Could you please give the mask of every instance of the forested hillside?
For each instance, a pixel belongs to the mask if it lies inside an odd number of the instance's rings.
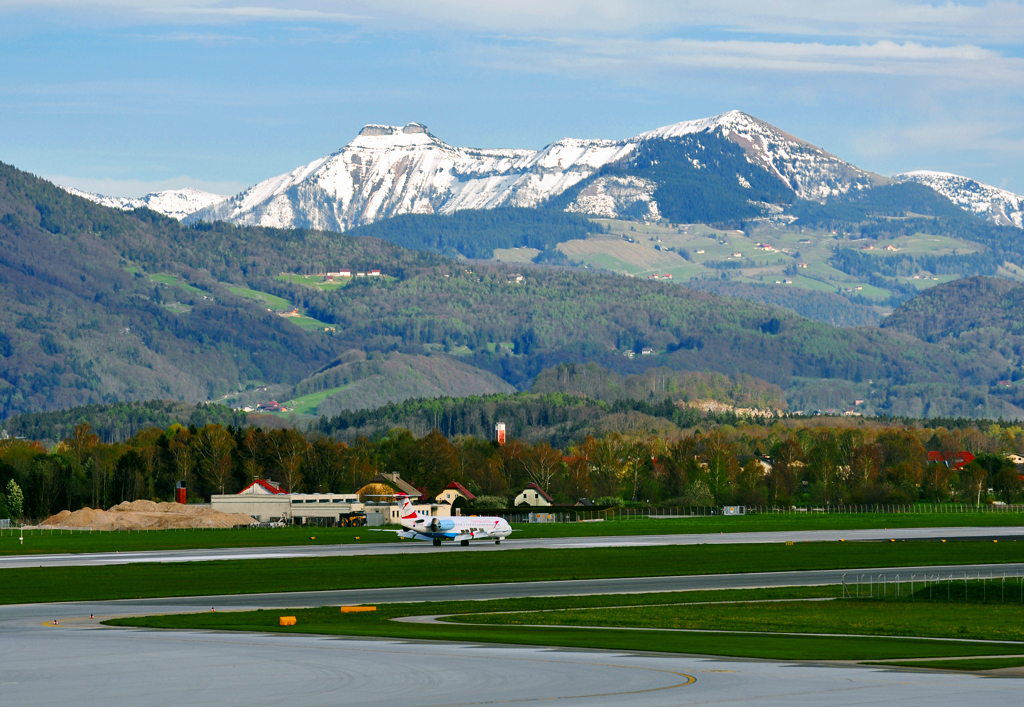
[[[433,398],[445,396],[464,396],[514,392],[514,388],[495,374],[467,364],[454,357],[439,355],[412,355],[397,353],[372,352],[369,356],[363,351],[354,350],[346,353],[345,359],[304,380],[293,389],[292,396],[300,406],[298,412],[321,416],[335,415],[344,411],[373,409],[412,398]]]
[[[806,318],[842,327],[878,325],[882,317],[871,307],[853,302],[849,298],[833,293],[800,288],[775,286],[766,284],[735,282],[729,280],[695,279],[681,283],[685,286],[729,297],[734,297],[789,309]]]
[[[531,269],[521,282],[510,282],[504,267],[476,265],[472,271],[457,267],[437,269],[364,291],[346,288],[330,292],[279,284],[278,293],[300,303],[320,320],[336,322],[341,333],[372,348],[467,347],[472,355],[468,360],[523,388],[542,370],[562,362],[594,362],[626,374],[657,366],[750,375],[789,389],[797,377],[805,381],[804,392],[815,385],[824,391],[841,378],[862,386],[855,397],[875,395],[880,402],[887,399],[884,388],[894,385],[956,384],[969,397],[976,393],[969,386],[985,386],[1006,363],[998,353],[982,351],[966,356],[879,329],[839,329],[763,305],[718,297],[668,284],[568,270]],[[831,406],[813,404],[814,396],[803,398],[811,408]],[[639,355],[643,347],[653,349],[653,356]],[[1016,414],[1008,408],[999,414]]]
[[[716,373],[685,373],[663,368],[651,368],[640,374],[624,376],[591,363],[585,365],[561,364],[538,374],[530,392],[507,394],[410,400],[373,409],[351,410],[320,418],[314,430],[344,440],[386,433],[391,428],[400,427],[424,435],[434,428],[449,436],[466,435],[487,438],[492,435],[495,423],[501,422],[520,439],[563,445],[579,441],[590,435],[610,433],[654,434],[671,432],[701,424],[735,422],[755,416],[765,420],[777,417],[787,406],[780,388],[746,375],[731,377]]]
[[[473,259],[490,259],[495,248],[510,248],[527,247],[545,251],[553,250],[558,243],[574,239],[582,239],[599,228],[585,217],[560,211],[519,208],[501,208],[489,210],[462,210],[449,215],[404,214],[347,231],[347,235],[360,237],[367,236],[383,239],[409,249],[438,252],[451,257],[462,256]]]
[[[727,299],[670,284],[568,269],[458,263],[435,253],[411,251],[379,239],[308,231],[243,228],[222,224],[188,227],[145,210],[125,214],[76,198],[39,179],[5,166],[0,171],[0,301],[0,409],[3,415],[122,400],[175,399],[198,402],[260,385],[295,386],[351,349],[412,354],[449,352],[523,390],[541,370],[563,363],[598,363],[625,376],[656,368],[752,376],[782,388],[795,409],[842,408],[864,398],[863,412],[903,412],[902,398],[936,398],[927,415],[969,412],[1014,417],[1024,412],[990,390],[1011,365],[998,348],[958,349],[936,345],[885,328],[839,329],[763,304]],[[386,277],[356,278],[345,284],[284,281],[280,273],[317,273],[343,268],[380,269]],[[335,331],[307,331],[269,312],[262,292],[278,296]],[[384,394],[367,405],[398,399]],[[251,301],[229,288],[258,295]]]
[[[975,356],[997,351],[1006,365],[990,383],[989,394],[1017,405],[1024,404],[1024,285],[998,278],[970,277],[935,287],[903,305],[881,324],[886,330],[897,331],[943,346],[960,355]]]
[[[178,401],[151,400],[147,401],[88,405],[50,412],[28,413],[13,416],[3,421],[3,430],[10,436],[52,443],[71,437],[77,426],[87,424],[100,441],[107,443],[125,442],[142,431],[155,427],[166,429],[176,424],[197,427],[216,424],[226,427],[241,427],[247,422],[247,413],[214,404],[191,404]]]
[[[439,257],[404,250],[375,239],[342,239],[322,233],[244,229],[220,224],[185,228],[175,221],[146,210],[124,213],[75,197],[49,183],[5,165],[0,165],[0,382],[0,416],[99,402],[163,398],[200,402],[254,382],[296,383],[328,361],[338,349],[334,339],[306,332],[225,289],[221,283],[245,284],[247,278],[268,278],[286,269],[299,270],[338,263],[355,268],[386,265],[389,274],[402,275],[409,268],[436,266]],[[158,286],[148,275],[168,272],[174,285]]]

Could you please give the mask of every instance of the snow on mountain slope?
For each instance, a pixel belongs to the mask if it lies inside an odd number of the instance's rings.
[[[502,206],[534,206],[592,174],[599,167],[630,152],[632,144],[599,140],[560,140],[539,152],[528,150],[485,150],[453,147],[434,137],[422,124],[412,123],[403,127],[367,125],[354,140],[335,153],[286,174],[264,181],[223,203],[194,214],[190,220],[226,220],[252,225],[343,230],[402,213],[448,213],[462,209],[481,209]]]
[[[731,111],[714,117],[678,123],[641,134],[636,139],[667,138],[720,130],[722,135],[742,148],[751,162],[758,164],[784,181],[803,199],[820,200],[846,193],[853,189],[868,188],[889,182],[886,178],[860,169],[809,143],[794,137],[765,122],[739,111]]]
[[[127,211],[145,207],[173,218],[180,220],[197,211],[227,199],[227,196],[220,195],[189,188],[177,190],[169,190],[148,194],[140,198],[105,196],[68,187],[61,187],[70,193],[110,208],[115,208]]]
[[[819,199],[887,181],[882,177],[856,168],[819,149],[737,110],[711,118],[668,126],[626,140],[560,139],[539,151],[506,149],[489,150],[453,147],[434,137],[423,124],[411,123],[403,127],[368,124],[354,140],[335,153],[258,184],[236,196],[190,215],[185,221],[227,220],[242,224],[276,227],[300,227],[340,231],[402,213],[448,213],[463,209],[483,209],[504,206],[533,207],[579,183],[604,166],[629,156],[642,140],[669,138],[693,133],[718,131],[743,148],[749,160],[779,176],[802,197]],[[602,215],[616,215],[641,197],[650,204],[649,214],[656,218],[658,207],[651,197],[652,187],[610,183],[595,186],[583,201],[600,205]],[[580,201],[569,208],[586,209]]]
[[[566,209],[567,211],[609,218],[614,218],[631,208],[638,202],[645,202],[643,220],[656,223],[661,217],[659,207],[653,196],[657,185],[650,180],[633,176],[620,177],[616,176],[602,176],[589,183]]]
[[[1014,226],[1024,229],[1024,197],[962,176],[943,172],[927,171],[913,171],[893,176],[896,181],[913,181],[927,186],[946,197],[962,208],[999,225]]]

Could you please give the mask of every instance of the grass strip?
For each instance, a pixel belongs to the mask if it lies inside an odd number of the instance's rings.
[[[536,538],[616,536],[748,532],[769,532],[924,527],[991,527],[1024,526],[1024,512],[950,514],[938,513],[792,514],[771,514],[734,517],[710,516],[654,520],[617,520],[594,523],[551,523],[513,524],[515,538],[531,539]],[[0,530],[0,555],[146,551],[158,550],[272,546],[396,541],[394,533],[373,531],[366,528],[254,528],[222,530],[115,532],[90,532],[62,530],[27,530],[21,544],[18,529]]]
[[[396,533],[371,531],[367,528],[344,528],[289,527],[285,528],[258,528],[179,530],[163,530],[128,532],[97,532],[42,529],[24,530],[24,542],[19,542],[20,534],[17,529],[0,531],[0,555],[58,554],[232,548],[354,544],[397,542]]]
[[[617,520],[589,523],[552,523],[512,524],[516,531],[512,536],[522,538],[545,537],[585,537],[615,535],[642,535],[708,533],[806,531],[815,530],[846,530],[890,528],[996,527],[1024,526],[1024,512],[927,513],[898,513],[816,514],[812,513],[762,514],[729,517],[721,516],[699,516],[684,518]]]
[[[702,605],[633,606],[517,613],[474,613],[455,616],[451,620],[467,623],[492,624],[641,628],[803,633],[956,638],[1004,641],[1024,641],[1024,605],[951,602],[860,600],[837,600],[826,603],[790,601],[785,602]]]
[[[920,658],[969,655],[1004,655],[1010,647],[1005,644],[930,641],[910,638],[849,637],[644,631],[558,627],[480,626],[469,624],[417,624],[391,621],[395,617],[487,611],[507,611],[519,608],[537,608],[539,600],[504,600],[500,602],[444,602],[378,605],[375,613],[343,614],[335,607],[186,614],[125,618],[106,621],[107,625],[158,628],[246,631],[469,642],[476,642],[696,654],[790,660],[882,660],[888,658]],[[278,617],[283,614],[297,617],[296,626],[278,626]],[[637,597],[620,595],[611,601],[635,601]],[[580,602],[598,599],[594,597],[563,598]]]
[[[952,660],[918,661],[888,661],[884,663],[869,662],[865,664],[889,667],[893,666],[936,669],[941,670],[972,671],[985,671],[1005,668],[1024,667],[1024,656],[1005,658],[991,658]]]
[[[130,564],[111,566],[47,567],[0,570],[0,604],[22,603],[350,589],[428,585],[665,576],[874,567],[1024,562],[1024,542],[841,543],[840,542],[757,545],[703,545],[655,547],[505,550],[497,553],[466,553],[454,548],[403,556],[373,556]]]

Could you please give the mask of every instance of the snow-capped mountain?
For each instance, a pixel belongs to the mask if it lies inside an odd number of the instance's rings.
[[[151,193],[139,198],[107,196],[68,187],[61,187],[70,193],[108,207],[129,211],[139,208],[145,207],[173,218],[180,220],[197,211],[228,199],[226,196],[189,188]]]
[[[401,127],[368,124],[352,142],[333,154],[256,185],[234,197],[193,213],[186,221],[226,220],[249,225],[344,230],[402,213],[449,213],[462,209],[483,209],[504,206],[534,207],[586,179],[602,167],[630,156],[643,141],[714,132],[742,147],[750,163],[759,165],[786,183],[802,198],[818,199],[887,182],[884,177],[860,170],[824,151],[737,110],[708,119],[674,124],[621,141],[563,138],[540,150],[456,148],[443,142],[417,122]],[[648,214],[658,215],[652,185],[630,179],[590,184],[568,209],[589,212],[596,205],[600,214],[614,217],[624,205],[646,200]]]
[[[965,177],[949,173],[930,171],[913,171],[893,176],[894,181],[913,181],[927,186],[946,197],[962,208],[999,225],[1012,226],[1024,229],[1024,197]]]
[[[718,131],[725,137],[742,148],[751,162],[759,165],[785,182],[801,199],[820,200],[846,193],[853,189],[861,189],[888,183],[887,178],[862,170],[807,142],[799,139],[759,119],[738,111],[731,111],[711,118],[678,123],[638,135],[632,142],[648,139],[679,137],[685,135]]]

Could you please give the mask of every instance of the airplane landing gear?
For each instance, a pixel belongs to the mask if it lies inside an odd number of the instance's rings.
[[[460,544],[464,547],[468,547],[469,545],[469,540],[467,539],[463,540],[462,540]]]
[[[440,538],[433,538],[433,546],[437,547],[441,546],[442,542]]]
[[[500,538],[499,540],[495,540],[495,544],[498,545],[502,544]]]

